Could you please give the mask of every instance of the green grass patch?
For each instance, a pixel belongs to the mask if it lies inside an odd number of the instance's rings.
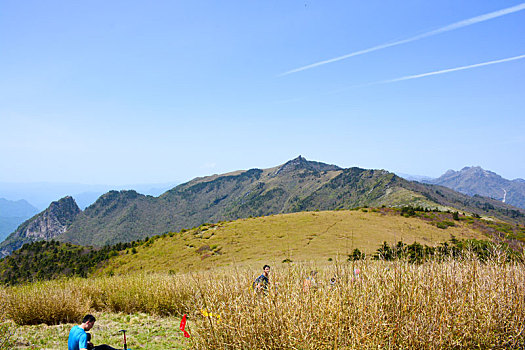
[[[91,332],[94,345],[107,344],[116,348],[122,348],[123,342],[122,333],[118,333],[120,329],[127,329],[127,342],[128,348],[135,349],[161,350],[172,349],[183,349],[188,348],[189,341],[182,337],[182,332],[178,331],[180,317],[164,317],[154,316],[142,313],[126,314],[121,313],[99,312],[94,314],[97,320]],[[14,349],[62,349],[67,348],[67,340],[70,329],[81,321],[70,323],[49,326],[44,324],[18,327],[17,331],[14,337],[15,341]],[[191,329],[191,322],[187,327]]]

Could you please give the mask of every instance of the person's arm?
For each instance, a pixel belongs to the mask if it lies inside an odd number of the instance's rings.
[[[79,349],[82,350],[88,350],[87,334],[85,333],[79,337]]]

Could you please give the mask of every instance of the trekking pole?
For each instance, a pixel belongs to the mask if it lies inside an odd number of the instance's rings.
[[[124,350],[127,350],[126,335],[126,330],[121,330],[118,332],[123,332],[124,342]]]

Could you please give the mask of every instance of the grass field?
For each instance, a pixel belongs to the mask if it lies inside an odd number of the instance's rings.
[[[355,247],[367,254],[373,253],[383,241],[393,244],[399,241],[410,243],[415,241],[432,246],[448,240],[453,236],[459,239],[489,239],[466,222],[457,222],[455,226],[441,229],[426,221],[416,218],[408,218],[393,213],[363,209],[355,211],[344,210],[338,211],[305,212],[244,219],[212,225],[204,225],[195,229],[162,237],[137,249],[137,254],[124,254],[111,260],[110,264],[100,273],[105,274],[126,274],[132,271],[155,272],[191,272],[221,266],[259,263],[268,261],[280,262],[286,259],[294,261],[325,261],[338,257],[342,259],[348,256]]]
[[[123,328],[128,330],[130,348],[139,349],[335,349],[433,349],[452,348],[459,349],[486,348],[497,349],[516,348],[524,342],[525,314],[525,270],[521,263],[507,263],[496,254],[485,264],[470,258],[440,262],[432,261],[421,264],[410,264],[404,261],[386,262],[380,261],[334,262],[320,266],[313,264],[284,264],[274,266],[271,273],[271,286],[268,293],[254,293],[250,284],[261,270],[245,268],[217,268],[212,271],[172,275],[151,273],[134,275],[51,281],[2,290],[10,317],[20,323],[31,323],[36,316],[39,324],[20,326],[17,332],[17,349],[57,349],[65,346],[68,330],[84,313],[91,312],[99,319],[93,331],[95,343],[119,344],[121,337],[117,331]],[[303,280],[313,268],[318,271],[316,288],[303,290]],[[183,338],[178,326],[183,313],[188,315],[191,338]],[[59,325],[42,325],[41,315],[62,316],[63,321],[51,320]],[[335,286],[327,282],[332,276],[337,278]],[[64,303],[74,294],[76,303]],[[203,316],[202,309],[218,316]]]
[[[119,330],[126,329],[128,349],[149,349],[153,350],[174,349],[183,349],[189,345],[189,341],[182,337],[182,333],[176,333],[180,323],[180,318],[155,316],[142,313],[130,315],[119,313],[96,313],[97,321],[91,332],[93,336],[93,341],[96,345],[107,344],[116,348],[122,348],[123,342],[123,337]],[[51,350],[67,348],[67,340],[70,329],[75,323],[56,325],[47,325],[43,324],[32,326],[23,326],[18,328],[16,341],[14,349],[47,349]]]
[[[120,329],[128,330],[128,346],[132,349],[464,349],[519,349],[525,342],[525,276],[524,259],[508,260],[508,256],[496,248],[487,250],[488,259],[481,261],[467,251],[454,259],[450,257],[410,263],[406,260],[384,261],[370,260],[349,261],[348,256],[355,247],[371,255],[384,240],[392,245],[398,241],[413,242],[434,246],[453,237],[460,239],[487,239],[482,228],[499,229],[498,222],[483,223],[467,216],[451,222],[451,213],[425,213],[418,217],[405,217],[392,210],[364,208],[356,211],[308,212],[247,219],[201,226],[187,231],[156,237],[112,259],[110,265],[90,278],[68,278],[0,288],[0,348],[11,332],[14,349],[59,349],[65,347],[69,329],[87,313],[93,313],[98,320],[93,330],[95,344],[106,343],[116,347],[122,344]],[[256,293],[251,286],[264,262],[272,264],[271,283],[268,293]],[[312,270],[318,271],[314,288],[305,290],[302,283]],[[179,328],[181,317],[188,314],[190,338],[184,338]],[[515,234],[520,227],[504,226],[509,233]],[[441,229],[438,223],[450,222]]]

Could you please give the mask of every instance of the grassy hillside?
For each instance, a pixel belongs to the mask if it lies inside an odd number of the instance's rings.
[[[451,213],[428,213],[421,217],[407,217],[400,215],[400,210],[384,209],[371,209],[307,212],[243,219],[236,221],[205,225],[183,232],[170,234],[151,239],[145,244],[135,249],[136,253],[129,250],[112,259],[103,272],[113,274],[124,274],[130,271],[172,271],[177,272],[201,270],[216,266],[242,263],[281,262],[287,259],[294,261],[313,261],[322,262],[331,259],[347,259],[348,255],[356,248],[367,254],[374,253],[383,241],[393,244],[399,241],[407,243],[417,242],[431,246],[449,240],[453,236],[459,239],[490,239],[471,221],[466,219],[454,221]],[[448,228],[439,228],[437,224],[446,220],[454,226],[444,225]]]
[[[86,313],[94,313],[99,320],[94,330],[97,343],[119,344],[118,329],[128,329],[128,345],[134,349],[257,349],[280,348],[329,349],[339,348],[352,349],[392,348],[413,349],[455,348],[460,349],[485,348],[503,349],[516,348],[524,342],[524,278],[523,259],[510,259],[503,247],[490,246],[488,259],[465,250],[463,255],[449,255],[413,263],[408,259],[390,261],[369,259],[347,262],[347,256],[355,247],[372,254],[385,241],[392,245],[401,240],[407,243],[417,242],[431,246],[451,239],[483,239],[521,244],[525,241],[525,227],[456,213],[421,210],[411,207],[401,209],[383,208],[362,208],[358,210],[320,211],[284,214],[203,225],[190,230],[153,237],[128,246],[120,244],[111,250],[104,269],[92,278],[64,278],[0,288],[0,321],[8,316],[8,330],[17,328],[17,349],[58,348],[67,342],[67,331]],[[263,262],[271,263],[272,268],[269,291],[257,293],[250,287]],[[31,246],[46,258],[46,247],[59,250],[63,247],[55,242],[51,248],[49,243],[33,243],[8,259],[27,256]],[[188,315],[190,338],[184,338],[177,327],[183,314]],[[304,289],[304,279],[312,270],[318,271],[317,282],[309,289]]]
[[[0,283],[11,285],[38,280],[54,279],[69,276],[86,277],[93,274],[112,273],[124,273],[128,271],[154,271],[175,272],[208,269],[213,265],[234,265],[245,264],[259,266],[263,261],[273,263],[308,261],[327,264],[330,260],[345,261],[351,253],[353,260],[361,258],[362,253],[380,255],[382,259],[406,257],[419,261],[435,254],[444,254],[443,249],[463,250],[469,238],[482,238],[498,243],[504,243],[519,255],[525,241],[525,227],[497,221],[455,213],[409,207],[399,209],[383,208],[362,208],[358,210],[309,212],[286,214],[201,225],[188,231],[158,235],[138,241],[100,247],[80,246],[54,241],[39,241],[27,244],[9,256],[0,260]],[[478,240],[476,244],[479,253],[486,254],[487,245]],[[457,238],[446,247],[441,244],[453,238]],[[398,245],[399,240],[405,245]]]

